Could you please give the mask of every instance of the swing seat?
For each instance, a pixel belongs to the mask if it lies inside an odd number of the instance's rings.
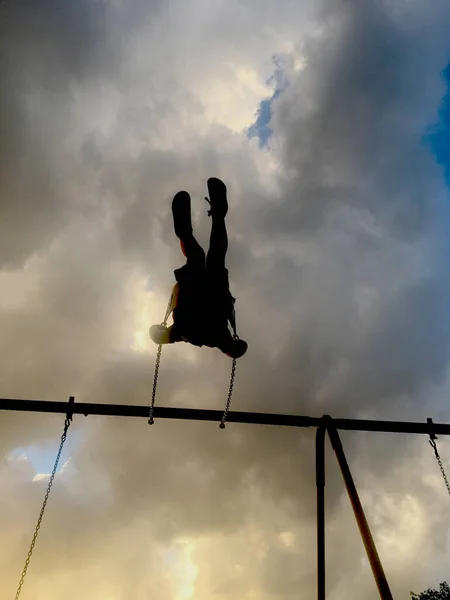
[[[204,345],[211,348],[217,347],[225,354],[230,357],[237,359],[241,357],[246,353],[248,346],[245,341],[234,337],[227,331],[229,335],[220,336],[217,340],[207,339],[202,343],[181,337],[174,337],[175,332],[173,326],[168,327],[163,325],[152,325],[149,331],[150,337],[155,344],[160,345],[170,344],[176,341],[184,341],[200,347]]]
[[[151,339],[154,343],[158,345],[163,344],[167,344],[172,343],[171,334],[172,327],[168,327],[161,324],[157,325],[152,325],[149,330],[149,334]]]
[[[240,358],[246,353],[248,346],[244,340],[240,340],[237,334],[234,308],[235,300],[229,291],[228,282],[228,270],[224,270],[223,276],[212,281],[211,285],[202,290],[202,275],[192,291],[192,275],[185,266],[175,271],[177,282],[173,288],[163,323],[151,326],[149,332],[150,337],[155,344],[162,345],[183,341],[199,347],[205,346],[219,349],[226,355],[234,359]],[[174,321],[173,326],[167,327],[167,320],[172,313]],[[233,335],[229,330],[228,321],[233,329]]]

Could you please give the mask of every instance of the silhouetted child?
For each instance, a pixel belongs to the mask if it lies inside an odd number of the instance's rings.
[[[247,349],[247,343],[231,333],[228,324],[229,322],[235,330],[234,319],[234,300],[229,289],[228,271],[225,266],[225,259],[228,246],[228,240],[225,219],[228,209],[226,185],[218,178],[209,178],[207,184],[210,198],[205,198],[211,206],[208,213],[212,218],[212,224],[209,249],[206,257],[203,249],[193,235],[191,219],[191,200],[189,194],[183,191],[177,193],[172,202],[172,209],[175,233],[180,240],[181,249],[187,260],[186,264],[174,272],[177,283],[174,288],[169,313],[173,311],[173,325],[169,327],[162,325],[153,325],[150,329],[150,337],[157,344],[164,344],[185,341],[198,346],[216,347],[231,358],[238,358],[244,355]]]

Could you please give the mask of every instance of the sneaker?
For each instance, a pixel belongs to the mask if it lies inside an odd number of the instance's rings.
[[[207,185],[210,198],[206,198],[212,208],[208,213],[210,216],[215,217],[225,218],[228,210],[227,195],[227,189],[224,183],[219,178],[208,178]]]
[[[230,347],[226,353],[228,356],[234,359],[237,359],[243,356],[246,352],[248,348],[248,344],[244,340],[238,339],[234,339]]]
[[[244,340],[238,339],[234,339],[229,332],[228,332],[220,342],[216,345],[222,352],[233,359],[237,359],[243,356],[246,352],[248,348],[248,344]]]
[[[192,235],[191,208],[191,198],[187,191],[179,191],[174,197],[172,203],[172,209],[175,233],[179,239],[185,239]]]

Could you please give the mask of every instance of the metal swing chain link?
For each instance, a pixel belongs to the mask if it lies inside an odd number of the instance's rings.
[[[159,344],[156,356],[154,376],[151,402],[149,410],[148,422],[149,426],[154,424],[154,410],[159,372],[162,350],[162,345]],[[236,359],[233,359],[232,364],[231,374],[226,407],[224,411],[220,425],[221,430],[225,428],[225,424],[229,410],[233,391],[236,367]],[[165,327],[167,326],[167,319],[170,314],[173,297],[173,291],[166,311],[165,320],[160,324]],[[236,332],[235,321],[235,317],[233,317],[234,321],[234,339],[239,339]]]
[[[28,553],[15,596],[15,600],[19,599],[24,581],[34,548],[41,525],[47,503],[51,490],[58,466],[60,458],[67,435],[67,432],[70,425],[70,419],[66,417],[63,434],[62,434],[59,448],[55,462],[47,488],[43,503]]]
[[[154,425],[154,416],[153,418],[155,400],[156,396],[157,386],[161,358],[162,348],[162,344],[159,344],[156,357],[154,377],[151,403],[149,411],[148,420],[149,425]],[[173,290],[167,306],[166,312],[164,320],[161,325],[165,327],[167,326],[167,321],[171,311],[172,302],[173,300],[174,290]]]
[[[224,411],[220,425],[220,429],[225,429],[225,424],[228,414],[232,396],[234,384],[235,375],[236,367],[236,359],[233,359],[232,364],[231,375],[230,382],[226,407]]]
[[[442,463],[442,461],[438,452],[436,443],[434,439],[428,440],[434,451],[435,456],[442,474],[447,490],[450,496],[450,485]]]
[[[153,425],[154,423],[154,416],[153,418],[155,400],[156,396],[157,386],[162,349],[161,343],[158,347],[156,358],[154,377],[152,395],[151,403],[150,407],[149,412],[148,424]]]
[[[162,349],[162,345],[159,344],[156,357],[155,370],[153,385],[151,405],[150,407],[149,414],[148,424],[154,424],[154,417],[153,417],[157,386],[159,371]],[[225,423],[228,414],[232,396],[233,391],[236,367],[236,359],[233,359],[232,366],[230,382],[226,406],[222,418],[220,425],[221,430],[225,428]]]

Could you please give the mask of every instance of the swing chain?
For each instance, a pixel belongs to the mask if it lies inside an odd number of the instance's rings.
[[[429,441],[429,442],[432,447],[441,472],[446,486],[449,494],[450,496],[450,485],[441,460],[437,447],[435,440],[438,438],[432,437]]]
[[[429,438],[430,436],[429,442],[432,447],[441,472],[446,486],[450,496],[450,485],[445,472],[439,453],[437,449],[436,441],[434,440],[438,439],[434,432],[433,427],[433,421],[431,418],[427,418],[427,422],[429,430]]]
[[[37,538],[41,525],[47,503],[55,477],[63,447],[66,440],[68,429],[70,425],[72,417],[69,414],[66,416],[64,430],[61,439],[59,448],[55,462],[49,481],[43,503],[32,540],[21,576],[15,597],[15,600],[18,600],[21,593],[22,588]]]
[[[152,395],[151,403],[150,407],[149,412],[148,424],[153,425],[154,423],[154,417],[153,417],[157,386],[162,349],[161,343],[158,347],[156,358],[154,377]]]
[[[235,375],[236,367],[236,359],[233,359],[231,373],[230,382],[226,407],[224,411],[220,425],[220,429],[225,429],[225,422],[227,418],[231,401],[233,391]]]
[[[153,418],[155,400],[156,396],[157,386],[161,358],[162,348],[161,343],[158,347],[156,358],[153,384],[151,404],[149,409],[148,422],[149,426],[154,424],[154,416]],[[175,292],[176,286],[172,291],[171,296],[168,303],[164,320],[161,324],[163,327],[167,327],[167,321],[172,310],[172,305]]]
[[[159,372],[162,350],[162,345],[160,344],[157,351],[155,365],[152,395],[148,418],[148,425],[154,425],[154,410]],[[226,406],[221,421],[220,426],[221,430],[225,428],[225,424],[228,414],[233,391],[236,367],[236,359],[233,359],[232,364],[231,374],[228,394]],[[165,327],[167,326],[167,321],[172,309],[173,300],[175,288],[174,288],[167,308],[164,320],[161,325]],[[236,324],[234,308],[233,306],[231,322],[233,331],[233,338],[238,341],[239,338],[236,329]]]

